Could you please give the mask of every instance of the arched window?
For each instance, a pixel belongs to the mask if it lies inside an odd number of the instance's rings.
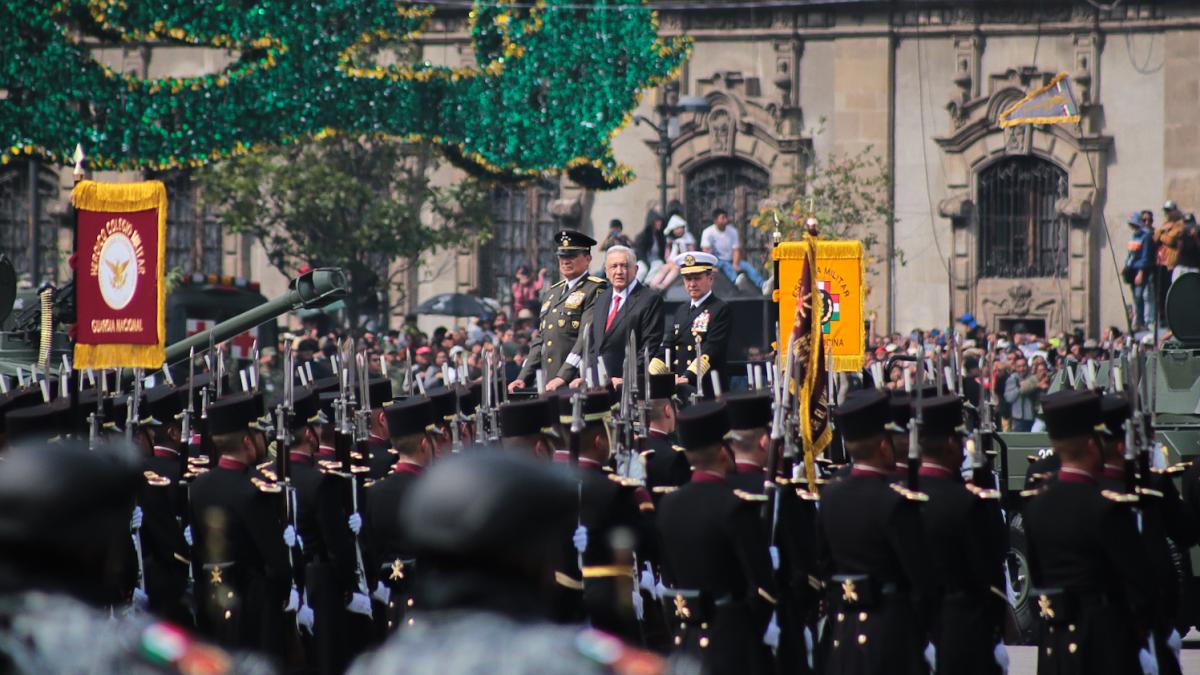
[[[517,267],[522,264],[531,265],[534,276],[542,266],[548,270],[547,283],[552,283],[557,278],[556,245],[552,237],[560,226],[550,211],[551,203],[560,196],[558,179],[543,179],[528,185],[513,186],[499,185],[492,190],[493,238],[480,247],[479,263],[480,267],[479,290],[483,296],[498,298],[505,307],[509,304],[510,287],[514,280]]]
[[[41,260],[38,282],[56,282],[58,262],[57,227],[49,210],[59,193],[57,176],[40,162],[14,161],[0,169],[0,253],[6,254],[12,262],[19,280],[33,282],[34,233],[38,238],[38,254]],[[37,195],[33,195],[30,190],[31,166],[37,177]],[[37,216],[31,219],[31,213]]]
[[[744,259],[756,266],[761,266],[769,256],[770,244],[769,236],[751,226],[749,222],[758,210],[759,203],[769,193],[769,174],[761,168],[739,158],[720,158],[702,164],[690,172],[687,177],[685,216],[694,236],[699,240],[702,230],[712,223],[712,211],[720,207],[727,212],[731,223],[737,227]]]
[[[1001,160],[983,170],[978,177],[979,253],[979,276],[999,278],[1064,277],[1067,271],[1068,247],[1068,230],[1066,220],[1057,213],[1056,203],[1068,194],[1067,172],[1049,162],[1032,156],[1018,156]]]

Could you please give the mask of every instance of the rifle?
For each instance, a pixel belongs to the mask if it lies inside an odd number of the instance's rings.
[[[352,359],[354,348],[353,339],[347,338],[343,343],[337,365],[339,376],[339,395],[335,403],[336,428],[335,439],[335,453],[343,471],[350,483],[351,513],[358,513],[358,487],[353,465],[351,449],[356,440],[357,418],[355,414],[355,403],[354,384],[351,378],[355,374]],[[358,535],[354,533],[355,567],[358,590],[364,595],[369,595],[360,541]]]
[[[285,344],[284,361],[284,370],[288,373],[283,382],[283,394],[275,409],[275,434],[277,446],[277,462],[280,478],[283,484],[283,516],[285,524],[298,531],[297,516],[295,506],[295,491],[291,479],[291,466],[289,450],[293,440],[291,429],[294,412],[294,380],[290,375],[294,366],[294,356],[290,342]],[[288,560],[292,575],[293,584],[302,595],[303,591],[303,576],[296,560],[302,558],[297,544],[288,548]]]
[[[994,354],[994,340],[989,336],[984,362],[984,368],[981,387],[980,406],[978,412],[979,420],[973,435],[974,453],[972,457],[972,484],[982,488],[992,488],[995,481],[995,476],[989,465],[993,438],[995,431],[991,405],[991,388],[990,379]],[[1006,482],[1006,477],[1002,477],[1001,481]]]
[[[789,346],[785,361],[785,370],[788,374],[787,377],[775,377],[773,390],[774,406],[770,438],[770,445],[768,449],[766,481],[764,487],[764,493],[768,499],[764,505],[761,516],[770,526],[770,532],[774,533],[777,520],[779,504],[779,490],[776,478],[777,467],[785,450],[785,439],[788,434],[787,405],[793,358],[793,351]]]
[[[1126,492],[1130,494],[1136,494],[1137,484],[1138,461],[1142,453],[1141,443],[1144,437],[1143,416],[1141,408],[1141,354],[1135,351],[1131,356],[1129,365],[1131,409],[1131,415],[1126,425],[1125,432],[1125,447],[1124,461]]]
[[[919,471],[921,460],[919,437],[923,419],[922,407],[923,397],[923,387],[926,363],[926,358],[923,333],[918,332],[918,341],[917,368],[915,386],[916,391],[915,408],[910,422],[909,437],[909,445],[907,463],[907,485],[910,490],[917,491],[919,483]]]
[[[628,476],[630,472],[634,440],[634,418],[635,394],[638,387],[636,350],[637,338],[635,329],[629,331],[626,349],[626,357],[622,365],[622,387],[619,408],[617,458],[619,475]],[[598,364],[603,363],[604,358],[602,354],[598,356]]]

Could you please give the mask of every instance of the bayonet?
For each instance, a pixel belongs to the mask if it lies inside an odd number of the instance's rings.
[[[922,405],[926,358],[924,338],[922,334],[918,333],[917,375],[915,385],[916,396],[915,401],[915,408],[910,422],[909,437],[909,445],[907,463],[907,483],[910,490],[917,491],[919,483],[919,470],[921,461],[920,438],[920,432],[923,420]]]

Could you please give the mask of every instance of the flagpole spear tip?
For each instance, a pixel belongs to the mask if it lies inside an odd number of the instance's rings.
[[[819,234],[819,226],[817,218],[811,215],[806,218],[805,222],[806,232],[816,238]]]
[[[73,176],[76,183],[82,181],[86,176],[86,172],[84,167],[84,163],[86,156],[83,149],[82,144],[77,144],[72,157],[75,164],[73,171]]]

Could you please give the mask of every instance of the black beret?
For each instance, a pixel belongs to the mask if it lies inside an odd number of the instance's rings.
[[[1105,433],[1113,437],[1120,438],[1124,437],[1126,421],[1130,418],[1132,411],[1131,404],[1126,396],[1118,394],[1109,394],[1102,397],[1101,404],[1102,422],[1105,428]]]
[[[772,412],[771,399],[765,391],[732,394],[725,397],[731,429],[751,429],[770,426],[772,422]]]
[[[555,552],[577,521],[577,484],[565,468],[523,454],[485,449],[474,453],[453,455],[434,464],[403,498],[399,511],[402,526],[417,553],[437,560],[448,559],[476,562],[480,572],[499,574],[553,565]]]
[[[840,432],[844,441],[852,441],[864,439],[883,433],[886,425],[891,418],[887,395],[875,389],[851,391],[844,401],[833,410],[833,416],[837,428]]]
[[[499,421],[502,437],[507,438],[530,435],[540,433],[544,429],[552,426],[554,418],[554,410],[553,401],[549,398],[542,397],[521,400],[513,399],[499,406]]]
[[[457,402],[456,390],[441,386],[427,390],[426,394],[433,404],[434,408],[434,414],[438,420],[451,420],[455,414]]]
[[[679,413],[677,417],[677,428],[680,444],[687,450],[700,449],[718,443],[724,439],[731,429],[728,409],[724,401],[703,401],[690,406]]]
[[[368,385],[368,390],[370,398],[370,404],[372,408],[379,408],[393,401],[393,397],[392,386],[389,378],[383,377],[369,378]]]
[[[389,437],[396,438],[425,432],[429,426],[433,424],[435,419],[435,410],[432,401],[427,397],[418,395],[399,400],[384,409],[388,430]]]
[[[208,412],[208,429],[210,434],[217,435],[252,429],[259,429],[259,422],[264,413],[263,396],[259,393],[243,392],[224,397],[210,405]]]
[[[957,395],[945,395],[923,399],[920,404],[922,426],[921,435],[940,436],[954,435],[958,429],[963,426],[962,411],[962,402]],[[912,404],[915,412],[918,403],[914,400]]]
[[[575,230],[564,229],[559,231],[555,234],[555,241],[558,246],[558,254],[571,253],[584,253],[590,251],[590,248],[598,244],[595,240],[588,236]]]
[[[583,418],[586,423],[599,422],[606,416],[612,414],[613,398],[613,392],[607,389],[594,388],[583,392],[582,409]],[[573,421],[573,390],[562,389],[558,391],[555,397],[558,409],[557,422],[564,425],[570,425]]]
[[[1085,435],[1095,430],[1102,420],[1101,413],[1100,394],[1090,390],[1064,390],[1042,397],[1042,410],[1049,437],[1053,440],[1062,440]]]

